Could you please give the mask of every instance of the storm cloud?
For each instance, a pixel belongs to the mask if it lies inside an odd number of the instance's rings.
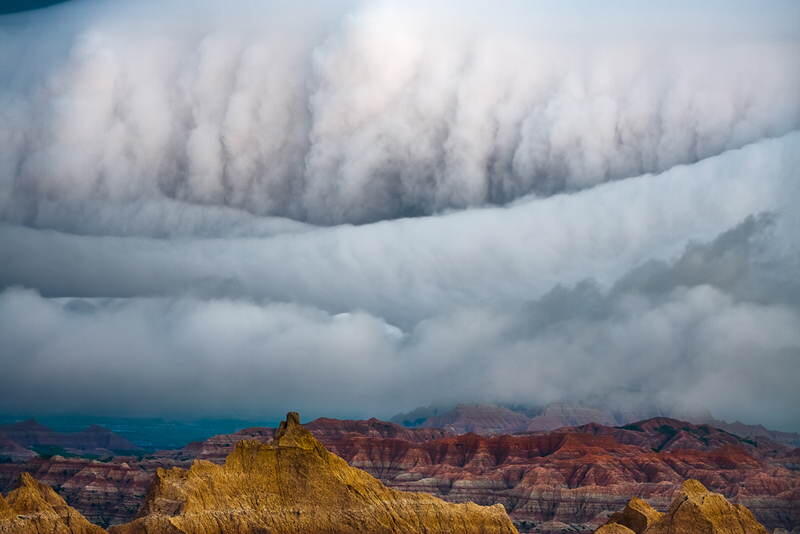
[[[489,204],[504,204],[531,193],[544,196],[691,163],[767,137],[780,136],[800,126],[800,71],[797,67],[800,9],[795,3],[776,1],[774,10],[760,9],[757,2],[713,3],[701,8],[685,1],[652,8],[625,1],[609,9],[580,2],[482,2],[314,1],[292,6],[285,2],[237,0],[231,8],[209,0],[116,2],[85,0],[44,11],[0,19],[1,116],[0,217],[22,223],[55,228],[71,224],[63,206],[84,201],[106,202],[175,199],[195,204],[236,207],[258,215],[277,215],[318,224],[359,223]]]
[[[381,317],[363,311],[333,313],[306,305],[240,298],[138,297],[119,299],[44,298],[33,290],[9,289],[0,294],[0,336],[4,341],[6,370],[0,382],[5,409],[49,410],[55,404],[67,411],[91,410],[106,413],[154,413],[219,415],[276,413],[293,407],[311,414],[350,416],[387,416],[423,402],[445,403],[475,401],[539,404],[566,399],[600,399],[609,407],[634,411],[656,406],[685,411],[709,409],[720,417],[740,418],[791,429],[799,416],[795,372],[800,354],[800,292],[798,256],[774,258],[767,246],[776,221],[765,216],[750,218],[707,245],[691,244],[675,261],[651,261],[630,272],[609,289],[589,279],[573,287],[557,287],[537,299],[514,305],[458,306],[402,329]]]
[[[294,408],[311,415],[384,416],[425,404],[481,401],[533,404],[588,400],[616,408],[656,406],[685,411],[710,409],[716,416],[798,430],[800,363],[800,88],[798,4],[775,1],[772,11],[755,2],[674,3],[648,7],[626,1],[605,9],[578,2],[441,2],[310,2],[300,7],[280,2],[132,2],[83,0],[37,12],[0,18],[0,357],[0,411],[132,414],[273,416]]]

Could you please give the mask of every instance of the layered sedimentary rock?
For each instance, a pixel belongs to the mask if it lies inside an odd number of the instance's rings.
[[[339,457],[329,452],[306,430],[300,426],[297,414],[289,414],[270,444],[247,440],[238,442],[222,466],[198,459],[188,470],[176,468],[158,471],[139,518],[129,524],[111,528],[112,534],[260,534],[294,534],[298,532],[341,533],[398,533],[456,534],[460,533],[511,534],[516,531],[502,506],[484,507],[473,504],[450,504],[429,495],[391,490],[367,473],[350,466]]]
[[[706,424],[699,425],[664,417],[658,417],[619,427],[611,427],[592,423],[571,429],[576,432],[596,435],[610,436],[620,443],[634,445],[660,452],[667,452],[681,450],[711,450],[727,446],[744,447],[756,453],[760,453],[758,443],[738,436]],[[782,451],[786,451],[785,447],[768,440],[762,440],[761,449],[766,450],[771,447],[776,447]]]
[[[50,458],[37,458],[29,462],[0,464],[0,491],[10,491],[18,478],[23,472],[29,472],[38,480],[54,488],[71,505],[87,517],[91,522],[104,526],[130,521],[135,515],[143,501],[157,468],[178,465],[188,465],[190,462],[177,462],[172,460],[154,459],[139,460],[135,458],[118,457],[111,461],[99,461],[82,458],[67,458],[56,456]]]
[[[445,437],[453,433],[446,430],[435,428],[424,428],[412,429],[390,422],[382,421],[375,418],[367,420],[341,420],[326,418],[318,418],[304,426],[317,438],[326,443],[348,438],[355,435],[363,437],[399,439],[412,442],[422,442]]]
[[[584,405],[564,402],[555,402],[539,408],[516,407],[512,408],[489,404],[464,404],[446,408],[438,407],[418,408],[410,412],[394,416],[391,421],[413,428],[440,428],[455,434],[461,434],[471,432],[482,435],[493,435],[554,430],[560,428],[595,423],[605,425],[619,425],[663,414],[652,410],[632,410],[625,412],[606,410]]]
[[[510,408],[493,405],[459,405],[447,408],[427,407],[396,415],[391,421],[413,428],[443,429],[453,434],[461,434],[471,432],[483,435],[494,435],[556,430],[560,428],[594,424],[605,426],[624,425],[646,419],[678,419],[723,430],[752,441],[769,441],[792,447],[800,447],[800,434],[770,430],[760,425],[749,425],[738,422],[730,423],[716,419],[707,411],[698,411],[676,414],[653,408],[631,409],[624,411],[612,411],[574,403],[557,402],[538,409],[524,408]]]
[[[341,420],[326,418],[319,418],[305,425],[306,429],[329,448],[344,444],[355,438],[396,439],[412,442],[423,442],[445,437],[452,434],[444,429],[427,428],[414,429],[373,418],[368,420]],[[225,434],[212,437],[204,441],[191,443],[181,450],[172,452],[168,451],[160,451],[159,456],[177,459],[203,459],[218,460],[228,455],[237,442],[246,439],[268,442],[274,437],[274,428],[253,427],[233,434]]]
[[[686,478],[697,478],[714,491],[748,507],[767,528],[800,528],[800,451],[765,440],[745,440],[707,425],[695,425],[675,420],[659,418],[633,424],[625,428],[591,425],[527,435],[481,437],[474,435],[427,437],[428,429],[407,429],[385,422],[319,420],[306,425],[328,449],[395,489],[430,492],[452,502],[474,501],[483,504],[503,503],[522,531],[557,531],[570,528],[592,529],[607,520],[607,511],[621,509],[632,494],[647,498],[659,511],[667,510],[673,493]],[[94,462],[76,459],[39,460],[22,464],[0,464],[0,490],[24,468],[55,487],[92,521],[104,525],[130,521],[143,500],[147,486],[157,467],[189,466],[195,456],[221,464],[241,440],[271,441],[275,429],[258,428],[221,436],[152,458]]]
[[[605,520],[605,511],[621,508],[631,493],[647,497],[662,509],[666,509],[671,495],[687,477],[699,478],[711,487],[749,506],[769,526],[789,529],[800,525],[800,476],[792,466],[798,452],[767,441],[758,444],[706,425],[697,425],[666,418],[656,418],[621,428],[592,424],[553,432],[524,435],[483,437],[471,434],[421,441],[360,435],[353,431],[359,425],[341,421],[342,432],[325,432],[322,442],[352,465],[365,469],[391,487],[411,491],[428,491],[455,502],[474,501],[483,504],[503,503],[522,530],[550,528],[588,528]],[[245,439],[250,429],[238,434],[213,438],[217,444]],[[269,439],[262,428],[251,435],[255,439]],[[218,461],[222,458],[207,455],[208,460]]]
[[[18,487],[10,493],[4,500],[0,494],[0,534],[105,534],[105,530],[91,523],[77,511],[71,507],[54,491],[50,487],[38,482],[26,472],[20,477]]]
[[[767,534],[765,527],[758,522],[750,511],[744,506],[730,503],[723,495],[711,492],[698,481],[690,479],[684,482],[666,513],[661,515],[640,499],[632,499],[623,511],[612,515],[607,524],[597,530],[595,534],[623,534],[630,532],[637,534]]]

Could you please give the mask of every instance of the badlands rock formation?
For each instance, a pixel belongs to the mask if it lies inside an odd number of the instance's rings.
[[[307,425],[331,450],[355,466],[364,469],[395,489],[430,492],[454,502],[502,503],[522,531],[569,528],[590,529],[605,520],[604,512],[622,507],[630,494],[650,498],[660,509],[667,509],[672,494],[686,478],[698,478],[714,489],[750,507],[769,528],[792,528],[800,526],[800,476],[796,469],[799,451],[768,441],[748,441],[706,425],[697,425],[666,418],[656,418],[619,428],[593,424],[550,432],[509,436],[448,436],[432,440],[377,437],[367,422],[338,421],[338,432],[332,420]],[[210,461],[220,461],[235,443],[243,439],[271,440],[270,429],[248,429],[236,434],[221,436],[192,447]],[[402,431],[395,428],[382,434],[388,437]],[[371,435],[358,434],[365,427]]]
[[[791,432],[785,432],[770,430],[761,425],[748,425],[737,421],[732,423],[718,420],[711,418],[700,422],[702,422],[744,438],[752,440],[766,439],[794,447],[800,447],[800,434]]]
[[[433,407],[418,408],[410,412],[394,416],[391,421],[412,428],[441,428],[455,434],[461,434],[471,432],[482,435],[512,434],[526,432],[547,431],[560,428],[595,423],[613,426],[643,419],[657,415],[651,411],[612,412],[584,405],[564,402],[555,402],[540,408],[507,407],[488,404],[464,404],[449,408]]]
[[[310,432],[329,449],[343,447],[350,440],[356,438],[395,439],[412,442],[423,442],[445,437],[452,434],[442,429],[413,429],[373,418],[368,420],[341,420],[326,418],[319,418],[305,425]],[[235,434],[214,436],[204,441],[191,443],[181,450],[173,452],[163,451],[158,456],[179,459],[209,459],[213,461],[222,459],[232,451],[235,443],[244,439],[252,439],[267,442],[273,438],[275,430],[271,428],[255,427],[245,429]]]
[[[138,460],[134,458],[118,457],[111,461],[102,462],[83,458],[66,458],[55,456],[51,458],[39,458],[23,463],[0,463],[0,491],[11,491],[22,472],[29,472],[38,480],[52,487],[72,506],[78,510],[92,522],[104,526],[128,522],[134,517],[143,502],[157,468],[179,464],[171,460]]]
[[[691,479],[684,482],[666,513],[661,514],[639,499],[632,499],[623,511],[611,516],[607,524],[596,530],[597,534],[767,534],[767,530],[760,524],[746,507],[730,503],[722,495],[708,491],[699,481]]]
[[[50,487],[38,482],[26,472],[19,478],[19,487],[12,491],[5,499],[0,494],[0,534],[105,534],[105,530],[88,522],[81,514],[71,507],[54,491]]]
[[[666,419],[666,412],[654,408],[623,411],[611,411],[573,403],[557,402],[538,409],[518,408],[511,409],[503,406],[474,404],[446,408],[430,407],[419,408],[407,413],[399,414],[392,418],[393,422],[412,428],[442,429],[452,434],[461,434],[471,432],[482,435],[494,435],[546,431],[595,423],[606,426],[624,425],[649,418]],[[705,424],[754,441],[766,439],[792,447],[800,447],[800,434],[769,430],[760,425],[748,425],[738,422],[730,423],[715,419],[708,411],[701,411],[678,414],[671,418],[699,424]]]
[[[339,457],[329,452],[300,424],[297,414],[290,413],[270,444],[247,440],[239,441],[222,466],[198,459],[189,469],[159,469],[139,517],[133,523],[111,528],[111,534],[294,534],[299,532],[330,533],[397,533],[456,534],[460,533],[511,534],[517,532],[502,506],[483,507],[473,504],[450,504],[429,495],[391,490],[365,472],[350,466]]]
[[[648,528],[663,517],[663,514],[654,509],[644,500],[637,498],[632,498],[627,504],[624,509],[611,515],[606,526],[617,525],[622,525],[631,530],[638,533],[644,532]]]
[[[800,526],[800,451],[763,439],[745,440],[707,425],[696,425],[661,417],[619,428],[594,424],[526,435],[484,437],[473,435],[451,436],[438,429],[410,429],[382,421],[340,421],[322,418],[305,426],[331,451],[395,489],[431,492],[451,502],[502,503],[522,532],[569,529],[591,531],[608,519],[608,511],[621,509],[631,494],[646,498],[660,511],[668,510],[672,495],[686,478],[694,478],[737,503],[746,505],[768,529],[782,528],[789,531]],[[21,471],[30,470],[38,479],[56,488],[67,501],[94,522],[105,526],[130,521],[143,501],[157,467],[189,467],[195,457],[222,464],[240,440],[272,441],[275,429],[254,427],[235,434],[220,435],[177,451],[167,451],[145,459],[117,458],[107,463],[75,458],[38,459],[20,464],[0,464],[0,491],[8,491]]]

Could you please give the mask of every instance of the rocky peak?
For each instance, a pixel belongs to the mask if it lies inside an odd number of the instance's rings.
[[[472,533],[511,534],[516,532],[502,505],[483,507],[473,504],[450,504],[426,494],[400,492],[385,487],[381,482],[326,450],[300,423],[299,415],[290,412],[270,443],[246,440],[240,441],[222,466],[198,460],[187,470],[177,468],[159,470],[139,519],[131,523],[111,528],[113,534],[222,534],[232,532],[251,534],[267,532],[274,534],[293,534],[299,532],[326,532],[332,534],[354,534],[361,531],[379,534],[407,533],[446,534]]]
[[[6,499],[0,498],[0,534],[19,534],[38,533],[59,534],[105,534],[105,530],[91,523],[77,511],[69,506],[52,488],[35,480],[29,473],[23,473],[18,480],[18,487],[9,493]]]
[[[613,514],[609,519],[608,523],[595,532],[601,534],[628,534],[632,531],[636,534],[767,534],[766,530],[746,507],[731,503],[720,494],[711,492],[697,480],[689,479],[684,482],[674,498],[667,513],[662,515],[640,499],[632,499],[623,511]]]
[[[281,422],[275,433],[272,444],[275,447],[297,447],[305,449],[309,449],[323,448],[321,444],[314,438],[312,434],[301,425],[300,420],[300,415],[296,412],[289,412],[285,420]],[[240,442],[238,449],[248,448],[247,442]],[[261,443],[256,441],[248,443],[255,444]]]
[[[9,503],[17,512],[22,514],[39,512],[53,506],[66,506],[65,501],[50,487],[35,480],[29,473],[25,472],[20,475],[17,489],[10,493],[8,499]]]
[[[668,534],[686,532],[690,532],[698,534],[766,534],[766,529],[758,523],[752,513],[744,506],[732,504],[720,494],[711,492],[698,481],[689,479],[684,483],[664,517],[646,532],[650,534]]]

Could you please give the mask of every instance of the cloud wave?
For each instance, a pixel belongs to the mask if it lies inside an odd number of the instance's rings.
[[[491,204],[504,204],[531,193],[544,196],[686,164],[800,127],[800,70],[797,66],[800,31],[786,21],[800,19],[797,3],[777,1],[771,11],[745,1],[702,7],[684,1],[659,9],[629,1],[607,10],[576,2],[437,2],[307,2],[299,5],[241,0],[228,10],[209,0],[112,2],[86,0],[30,15],[0,18],[0,71],[14,74],[1,87],[0,219],[37,226],[56,227],[61,222],[52,204],[156,201],[165,199],[239,208],[260,215],[278,215],[315,223],[358,223]]]
[[[461,307],[424,320],[405,330],[365,312],[334,314],[303,305],[224,298],[45,299],[33,291],[12,288],[0,294],[0,337],[8,354],[1,379],[3,410],[52,410],[54,403],[67,411],[146,414],[265,415],[293,407],[314,415],[387,416],[425,401],[439,402],[494,401],[537,404],[566,399],[601,399],[606,406],[633,411],[649,406],[688,410],[707,407],[719,416],[742,418],[790,429],[800,415],[795,372],[800,355],[800,285],[795,277],[764,263],[763,245],[772,221],[769,217],[750,218],[708,245],[693,244],[675,261],[649,263],[633,271],[607,291],[589,279],[573,288],[556,288],[539,299],[513,306]],[[800,270],[799,255],[790,264]],[[603,373],[586,373],[600,365]]]
[[[800,174],[800,33],[797,2],[725,1],[598,5],[576,1],[438,2],[385,0],[291,3],[255,0],[174,2],[81,0],[39,12],[0,18],[0,392],[0,411],[131,414],[275,416],[294,408],[312,415],[385,416],[423,404],[484,401],[523,403],[588,400],[615,408],[651,406],[711,410],[716,416],[798,430],[800,347]]]

